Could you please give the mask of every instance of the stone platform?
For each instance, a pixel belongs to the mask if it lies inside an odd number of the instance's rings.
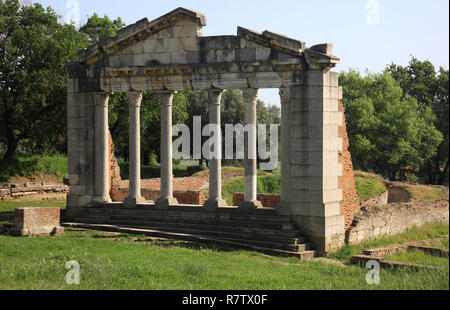
[[[137,234],[143,234],[148,236],[216,244],[256,251],[278,256],[293,256],[301,259],[312,258],[317,255],[305,237],[299,233],[289,217],[277,215],[275,210],[264,208],[250,211],[246,213],[236,207],[225,207],[212,210],[201,206],[185,205],[169,206],[168,210],[157,210],[154,204],[139,205],[133,209],[125,209],[122,203],[112,203],[108,204],[98,204],[83,208],[77,216],[64,223],[63,226]]]

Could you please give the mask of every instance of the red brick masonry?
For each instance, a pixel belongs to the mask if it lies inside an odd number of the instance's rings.
[[[257,200],[260,201],[265,208],[275,208],[276,206],[280,201],[280,195],[276,194],[257,194]],[[243,200],[244,202],[244,193],[235,193],[233,196],[233,205],[235,206],[239,206],[239,205]]]
[[[26,207],[15,209],[15,235],[29,236],[40,235],[61,235],[64,231],[62,227],[60,227],[60,208],[56,207]]]
[[[354,174],[351,155],[349,151],[349,141],[346,126],[346,121],[345,114],[343,113],[343,125],[338,128],[339,138],[343,138],[343,149],[339,153],[338,161],[342,164],[343,175],[338,179],[338,187],[343,190],[343,200],[341,203],[341,214],[345,216],[345,229],[347,230],[351,225],[354,217],[354,213],[360,210],[361,206],[356,191],[354,178]],[[342,100],[339,100],[339,110],[340,112],[345,112]]]

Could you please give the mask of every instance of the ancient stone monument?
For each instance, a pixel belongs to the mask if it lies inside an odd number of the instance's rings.
[[[238,208],[227,207],[221,195],[221,161],[217,159],[210,161],[210,187],[209,198],[203,206],[191,207],[196,212],[228,214],[242,215],[248,222],[260,216],[261,221],[288,219],[302,234],[306,235],[319,254],[324,254],[344,243],[344,216],[341,211],[343,192],[339,179],[342,175],[342,165],[337,158],[343,147],[343,138],[339,136],[339,127],[343,126],[343,112],[339,105],[343,90],[338,86],[338,74],[330,71],[340,60],[332,54],[332,44],[320,44],[307,48],[306,43],[268,31],[260,33],[238,26],[237,36],[202,37],[202,27],[206,25],[205,16],[195,11],[179,8],[153,21],[145,18],[120,30],[117,35],[79,52],[79,61],[67,64],[68,82],[68,146],[70,191],[67,202],[67,214],[72,219],[80,218],[87,209],[102,206],[105,214],[112,208],[118,214],[125,208],[130,212],[148,209],[166,213],[168,217],[174,209],[189,213],[188,206],[180,206],[173,196],[172,147],[172,100],[174,92],[193,89],[209,91],[209,123],[220,125],[220,109],[222,92],[227,89],[241,89],[247,105],[246,124],[256,123],[256,101],[259,88],[279,88],[282,108],[281,200],[274,212],[260,208],[256,190],[256,160],[245,159],[246,178],[244,203]],[[111,204],[108,149],[108,98],[112,92],[127,92],[130,117],[130,196],[122,203]],[[139,112],[143,91],[152,91],[160,94],[162,136],[161,141],[161,197],[154,202],[143,200],[140,190],[140,127]],[[256,136],[249,135],[249,145],[256,144]]]

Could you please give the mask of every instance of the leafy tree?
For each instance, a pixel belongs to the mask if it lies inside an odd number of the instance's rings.
[[[387,69],[400,84],[403,90],[403,96],[410,96],[416,99],[419,105],[419,111],[422,113],[427,113],[428,109],[431,109],[435,116],[433,123],[443,136],[443,140],[438,147],[435,155],[427,160],[426,165],[422,168],[423,173],[427,175],[429,183],[440,184],[442,183],[449,170],[448,156],[449,142],[449,104],[448,100],[449,88],[448,79],[449,71],[439,67],[439,73],[437,73],[432,63],[427,60],[421,61],[413,57],[407,67],[391,64]]]
[[[111,36],[115,36],[118,30],[124,27],[126,25],[122,21],[120,17],[114,20],[110,20],[108,16],[106,15],[102,18],[95,13],[90,17],[89,17],[85,25],[80,28],[80,31],[88,36],[90,43],[94,44]]]
[[[75,29],[73,25],[62,25],[58,23],[58,15],[50,8],[45,9],[39,4],[21,6],[18,0],[0,0],[0,119],[0,143],[7,148],[3,158],[12,159],[21,141],[32,150],[41,152],[65,149],[66,107],[66,81],[64,69],[64,65],[67,61],[76,59],[76,52],[85,47],[88,43],[86,37]]]
[[[348,121],[348,132],[350,140],[350,151],[356,167],[366,170],[371,170],[388,175],[390,179],[395,179],[400,167],[409,165],[417,169],[423,166],[426,161],[435,156],[438,147],[442,140],[442,135],[434,126],[435,117],[431,108],[423,105],[420,109],[416,99],[408,95],[404,96],[403,91],[399,84],[388,71],[378,74],[367,74],[363,78],[359,72],[351,70],[347,73],[342,73],[340,77],[340,83],[344,88],[344,97],[343,102],[346,109],[346,117]]]

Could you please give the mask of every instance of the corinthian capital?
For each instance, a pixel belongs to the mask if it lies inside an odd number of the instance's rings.
[[[290,101],[290,88],[280,88],[279,91],[280,98],[281,100],[281,104],[288,104]]]
[[[128,92],[127,95],[128,102],[129,106],[131,106],[140,107],[143,96],[143,93],[141,92]]]
[[[258,89],[250,88],[246,88],[248,89],[242,89],[242,93],[244,98],[244,102],[247,104],[254,104],[257,102],[258,94]]]

